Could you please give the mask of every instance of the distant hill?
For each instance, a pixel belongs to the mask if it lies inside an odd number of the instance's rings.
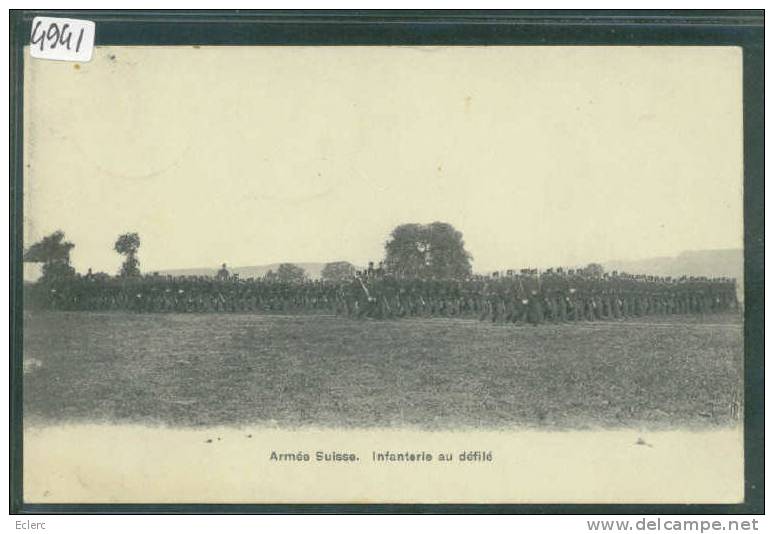
[[[731,277],[742,283],[744,259],[742,249],[719,249],[711,250],[685,251],[674,257],[654,257],[635,260],[614,260],[602,262],[606,271],[616,271],[634,274],[648,274],[662,276],[682,276]],[[264,265],[228,267],[230,272],[239,274],[241,279],[262,277],[270,270],[276,271],[281,263],[273,263]],[[159,271],[162,275],[187,276],[215,276],[219,267],[209,268],[172,269]],[[297,262],[294,264],[302,267],[310,278],[318,278],[327,262]]]
[[[650,274],[662,276],[682,276],[731,277],[741,280],[743,276],[744,258],[742,249],[720,249],[712,250],[685,251],[674,257],[657,257],[634,260],[615,260],[602,263],[607,271],[617,270],[633,274]]]
[[[742,249],[718,249],[712,250],[685,251],[674,257],[656,257],[637,260],[628,260],[610,261],[602,263],[606,271],[613,271],[626,272],[632,274],[649,274],[661,276],[682,276],[729,277],[737,279],[737,292],[740,300],[744,299],[744,255]]]
[[[737,291],[739,300],[743,300],[744,294],[744,254],[742,249],[707,249],[703,250],[685,251],[675,256],[652,257],[633,260],[611,260],[600,262],[606,272],[618,271],[620,273],[678,277],[683,276],[728,277],[737,279]],[[586,264],[571,266],[569,267],[582,267]]]

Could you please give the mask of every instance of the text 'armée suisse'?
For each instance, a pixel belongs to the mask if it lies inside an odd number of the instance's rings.
[[[377,463],[417,463],[440,462],[452,462],[456,461],[462,463],[493,462],[493,452],[481,450],[468,450],[456,452],[443,452],[434,454],[425,450],[417,451],[406,450],[402,451],[381,450],[371,452],[371,461]],[[324,451],[320,450],[312,452],[305,451],[285,452],[280,452],[272,450],[269,457],[269,461],[278,462],[359,462],[360,458],[357,454],[349,451]]]

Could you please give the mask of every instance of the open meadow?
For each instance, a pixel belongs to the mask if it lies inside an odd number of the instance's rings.
[[[677,317],[615,322],[530,326],[518,326],[453,319],[375,321],[329,316],[278,316],[246,314],[139,314],[67,312],[26,312],[24,327],[24,415],[26,423],[109,422],[191,427],[253,424],[283,427],[402,427],[430,429],[533,427],[548,429],[584,429],[641,426],[651,428],[727,426],[739,421],[743,396],[743,334],[741,320],[735,316],[708,316],[704,319]]]

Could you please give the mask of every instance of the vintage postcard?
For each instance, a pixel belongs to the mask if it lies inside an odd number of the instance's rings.
[[[732,504],[744,501],[743,56],[734,46],[97,46],[88,61],[35,58],[26,47],[23,71],[24,241],[23,376],[23,501],[33,503],[570,503]]]

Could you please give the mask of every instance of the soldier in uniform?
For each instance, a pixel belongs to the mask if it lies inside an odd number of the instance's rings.
[[[230,278],[230,274],[228,270],[227,271],[227,267],[226,263],[223,263],[221,267],[218,271],[216,275],[216,279],[221,281],[225,281],[229,279]]]
[[[542,294],[541,280],[537,269],[532,269],[524,282],[527,290],[528,310],[528,321],[534,326],[542,324],[544,317],[544,312],[543,305],[544,297]]]

